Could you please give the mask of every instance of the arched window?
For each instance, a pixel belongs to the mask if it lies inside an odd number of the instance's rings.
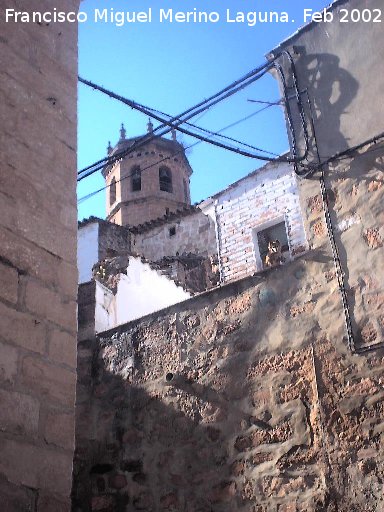
[[[173,192],[172,179],[172,175],[171,171],[168,167],[164,166],[163,166],[159,168],[159,181],[160,189],[161,191],[165,191],[171,193]]]
[[[110,205],[114,204],[116,200],[116,181],[115,177],[113,177],[110,183],[109,199]]]
[[[185,203],[186,202],[188,202],[189,198],[188,191],[188,187],[187,182],[184,178],[183,182],[184,194]]]
[[[131,170],[131,191],[133,192],[140,191],[141,189],[141,171],[139,166],[133,166]]]

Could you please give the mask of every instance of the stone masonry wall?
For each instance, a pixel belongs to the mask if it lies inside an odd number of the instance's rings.
[[[213,256],[217,254],[215,227],[211,218],[203,213],[199,210],[192,213],[173,220],[150,229],[145,229],[133,235],[132,236],[132,250],[137,253],[152,261],[157,261],[166,256],[173,256],[191,253],[206,256]],[[170,236],[170,228],[175,228],[175,234]]]
[[[69,510],[74,439],[74,410],[76,373],[76,304],[77,282],[76,257],[76,120],[77,68],[77,24],[40,25],[31,23],[4,23],[4,8],[21,9],[20,1],[0,0],[1,25],[0,48],[2,65],[0,71],[0,137],[1,143],[0,200],[0,404],[0,485],[1,509],[8,512],[61,512]],[[43,11],[55,8],[77,11],[78,0],[31,1],[23,3],[22,9]]]
[[[220,263],[222,280],[226,282],[244,277],[262,269],[264,264],[257,256],[255,249],[257,242],[255,232],[266,227],[271,223],[285,221],[291,257],[301,253],[307,249],[306,235],[304,231],[297,180],[291,165],[283,163],[270,163],[215,196],[220,250]]]
[[[105,221],[99,221],[99,240],[98,242],[99,260],[103,260],[104,258],[113,256],[118,254],[130,252],[131,248],[131,234],[128,228]]]
[[[327,169],[325,177],[326,200],[342,267],[348,308],[351,316],[355,352],[349,350],[343,305],[325,218],[325,207],[318,178],[299,181],[299,194],[310,250],[286,264],[228,284],[163,311],[102,334],[96,339],[84,336],[79,345],[79,373],[74,496],[74,511],[110,511],[263,512],[356,511],[374,512],[382,509],[384,371],[382,286],[383,194],[383,147],[370,146]]]
[[[268,271],[268,275],[242,280],[173,308],[102,335],[96,342],[84,341],[79,345],[79,394],[75,475],[74,510],[133,511],[270,511],[379,510],[383,506],[381,489],[382,457],[383,352],[364,356],[352,355],[345,346],[339,294],[327,277],[331,269],[328,263],[318,263],[321,252],[316,251],[283,267]]]

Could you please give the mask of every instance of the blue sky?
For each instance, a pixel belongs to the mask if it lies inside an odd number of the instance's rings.
[[[319,10],[328,4],[325,0],[116,0],[112,3],[105,0],[85,0],[79,9],[88,13],[88,22],[79,24],[79,75],[135,101],[174,115],[202,100],[264,62],[266,53],[303,25],[303,9]],[[118,140],[120,123],[124,122],[128,137],[143,134],[146,129],[147,118],[118,102],[79,84],[78,169],[82,168],[105,156],[108,140],[114,145]],[[206,143],[201,143],[186,151],[194,173],[191,179],[191,202],[197,202],[220,190],[260,166],[261,162],[214,147]],[[247,100],[276,101],[279,97],[277,82],[268,75],[202,116],[190,121],[213,131],[217,131],[254,113],[262,106]],[[288,147],[281,108],[275,105],[227,130],[224,134],[277,154],[283,153]],[[151,23],[134,23],[119,27],[112,23],[93,22],[95,8],[119,11],[146,11],[152,6],[153,18]],[[221,20],[214,24],[159,23],[158,14],[160,8],[178,11],[218,11]],[[227,8],[232,20],[238,11],[287,11],[291,20],[287,23],[259,23],[252,27],[244,23],[226,23]],[[105,217],[105,195],[104,191],[87,200],[79,202],[79,219],[93,215]],[[103,186],[103,178],[99,172],[81,182],[78,193],[79,199]],[[196,140],[182,134],[179,139],[187,148]]]

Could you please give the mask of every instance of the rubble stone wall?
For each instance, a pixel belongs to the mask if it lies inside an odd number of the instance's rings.
[[[75,469],[74,510],[224,512],[359,511],[374,512],[382,509],[384,369],[382,264],[383,216],[383,147],[370,146],[328,169],[325,176],[326,201],[342,268],[348,308],[351,317],[355,352],[348,347],[345,313],[327,227],[319,180],[314,178],[299,181],[299,193],[309,250],[286,264],[228,284],[170,308],[99,335],[97,339],[85,336],[79,344],[79,374]]]
[[[317,263],[322,251],[317,251],[283,267],[269,271],[268,276],[245,279],[165,311],[101,335],[96,341],[83,341],[79,347],[79,376],[77,442],[75,465],[75,510],[138,511],[288,511],[359,510],[376,511],[382,506],[381,475],[383,468],[382,443],[383,353],[352,355],[346,347],[340,299],[334,281],[328,282],[329,263]]]
[[[110,257],[118,254],[130,252],[131,248],[131,234],[128,228],[119,225],[115,225],[105,221],[99,221],[99,239],[98,243],[99,257],[99,261],[107,257]]]
[[[199,210],[190,214],[138,233],[132,236],[132,251],[137,253],[152,261],[157,261],[166,256],[173,256],[191,253],[206,256],[212,256],[217,254],[215,227],[212,219]],[[174,233],[172,236],[170,230],[174,227]]]
[[[74,439],[74,413],[76,370],[76,305],[77,283],[76,254],[77,207],[76,202],[76,152],[77,24],[61,24],[7,23],[1,19],[0,48],[2,64],[0,72],[1,165],[0,180],[0,270],[1,275],[0,298],[0,483],[1,509],[8,512],[32,511],[44,512],[69,510]],[[65,9],[77,12],[78,0],[44,2],[32,0],[22,8],[29,11]],[[20,1],[0,0],[2,18],[6,8],[20,10]]]

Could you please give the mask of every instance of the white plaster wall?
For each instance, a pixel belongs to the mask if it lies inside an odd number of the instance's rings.
[[[95,314],[95,332],[97,333],[105,331],[114,327],[117,325],[116,306],[116,298],[110,290],[100,283],[101,282],[96,281]]]
[[[129,265],[127,271],[127,275],[122,275],[118,285],[116,297],[117,325],[119,325],[183,301],[191,297],[191,294],[179,287],[171,280],[155,271],[147,264],[143,264],[139,258],[130,257]]]
[[[92,267],[98,260],[98,232],[99,226],[97,222],[91,223],[79,228],[78,233],[78,240],[77,255],[79,284],[90,281],[92,278]]]

